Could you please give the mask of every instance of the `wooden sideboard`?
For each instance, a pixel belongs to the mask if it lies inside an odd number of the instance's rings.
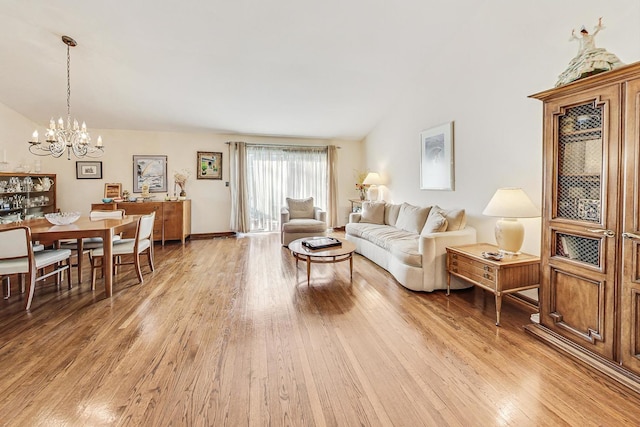
[[[184,244],[186,239],[191,233],[191,200],[180,200],[178,201],[161,201],[137,202],[100,203],[91,205],[91,210],[107,210],[124,209],[127,215],[141,215],[148,214],[152,212],[156,213],[154,225],[154,240],[161,241],[163,246],[166,240],[180,240]]]

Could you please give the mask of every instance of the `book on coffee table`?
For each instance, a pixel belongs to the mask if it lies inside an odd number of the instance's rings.
[[[302,245],[311,250],[316,250],[342,246],[342,243],[338,239],[330,237],[313,237],[315,238],[310,238],[302,240]]]

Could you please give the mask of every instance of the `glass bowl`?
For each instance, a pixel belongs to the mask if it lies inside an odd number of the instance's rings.
[[[81,212],[63,212],[61,213],[51,213],[45,214],[45,218],[52,224],[57,225],[67,225],[72,223],[76,221],[81,216]]]

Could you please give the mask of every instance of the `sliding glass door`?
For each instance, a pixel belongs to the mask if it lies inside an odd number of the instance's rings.
[[[250,231],[279,231],[280,211],[286,203],[286,198],[302,198],[313,197],[315,205],[327,210],[327,147],[307,147],[263,145],[246,145],[246,166],[247,188],[250,215]]]

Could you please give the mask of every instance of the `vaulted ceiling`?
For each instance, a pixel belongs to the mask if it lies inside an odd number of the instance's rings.
[[[71,114],[94,128],[197,132],[216,132],[361,140],[394,105],[408,82],[426,75],[459,31],[457,6],[431,0],[320,0],[236,0],[232,1],[174,0],[97,1],[75,0],[4,0],[0,9],[0,102],[43,126],[54,116],[66,116],[66,48],[60,36],[71,35],[79,44],[71,50]],[[477,13],[467,7],[466,15]]]

